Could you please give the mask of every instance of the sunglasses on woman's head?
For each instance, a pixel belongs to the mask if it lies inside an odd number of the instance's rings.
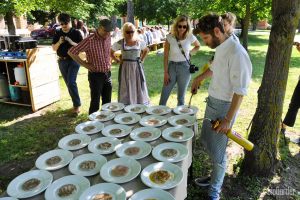
[[[133,34],[135,32],[133,31],[125,31],[127,35],[128,34]]]
[[[188,27],[185,25],[178,25],[178,28],[181,28],[186,29]]]

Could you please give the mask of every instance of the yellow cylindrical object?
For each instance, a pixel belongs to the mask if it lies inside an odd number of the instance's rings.
[[[233,131],[230,129],[227,133],[226,135],[231,139],[243,147],[247,150],[250,151],[254,148],[254,144],[245,138],[244,138],[238,133],[234,131]]]
[[[211,64],[207,63],[203,65],[201,69],[201,75],[203,73],[209,69],[210,65]],[[200,84],[201,85],[202,85],[205,79],[201,81]]]

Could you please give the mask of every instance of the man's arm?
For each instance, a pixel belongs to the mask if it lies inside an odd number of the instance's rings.
[[[191,88],[191,92],[192,94],[196,94],[199,87],[203,81],[203,80],[212,76],[213,73],[209,68],[201,74],[194,78]]]
[[[226,134],[230,128],[231,123],[233,119],[237,112],[238,111],[243,99],[243,95],[241,95],[234,93],[230,107],[227,113],[224,118],[225,119],[222,119],[220,124],[217,128],[216,131],[219,132],[224,133]]]
[[[80,55],[73,54],[69,49],[68,54],[71,58],[82,66],[88,69],[88,70],[93,72],[94,70],[93,66],[87,62],[83,60],[78,56]]]
[[[64,41],[64,37],[62,35],[59,40],[57,40],[59,41],[54,44],[52,44],[52,49],[55,51],[57,51],[59,47]]]

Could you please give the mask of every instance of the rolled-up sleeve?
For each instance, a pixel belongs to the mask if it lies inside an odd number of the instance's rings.
[[[89,38],[87,38],[78,43],[78,45],[72,47],[69,51],[70,52],[73,54],[77,55],[81,52],[87,52],[89,44]]]
[[[249,85],[251,80],[252,70],[252,65],[250,59],[248,55],[245,51],[239,51],[234,54],[230,60],[230,80],[233,90],[234,93],[245,96],[246,95],[247,95]]]

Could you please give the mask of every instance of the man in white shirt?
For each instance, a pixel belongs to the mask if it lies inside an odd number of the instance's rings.
[[[216,50],[213,63],[209,69],[195,78],[191,88],[192,93],[197,93],[197,90],[201,83],[205,78],[212,77],[208,91],[209,95],[205,112],[205,117],[213,120],[220,119],[220,125],[214,130],[213,130],[209,120],[204,120],[203,123],[201,133],[201,141],[210,157],[212,161],[212,170],[211,177],[203,179],[200,178],[195,180],[196,184],[202,186],[209,186],[209,190],[208,195],[211,200],[218,200],[226,170],[226,149],[228,141],[226,134],[230,128],[231,128],[244,96],[247,94],[247,89],[251,80],[252,66],[249,56],[243,47],[231,37],[230,37],[225,33],[222,18],[215,14],[208,14],[200,19],[199,22],[194,30],[194,34],[199,34],[205,44],[211,48]]]

